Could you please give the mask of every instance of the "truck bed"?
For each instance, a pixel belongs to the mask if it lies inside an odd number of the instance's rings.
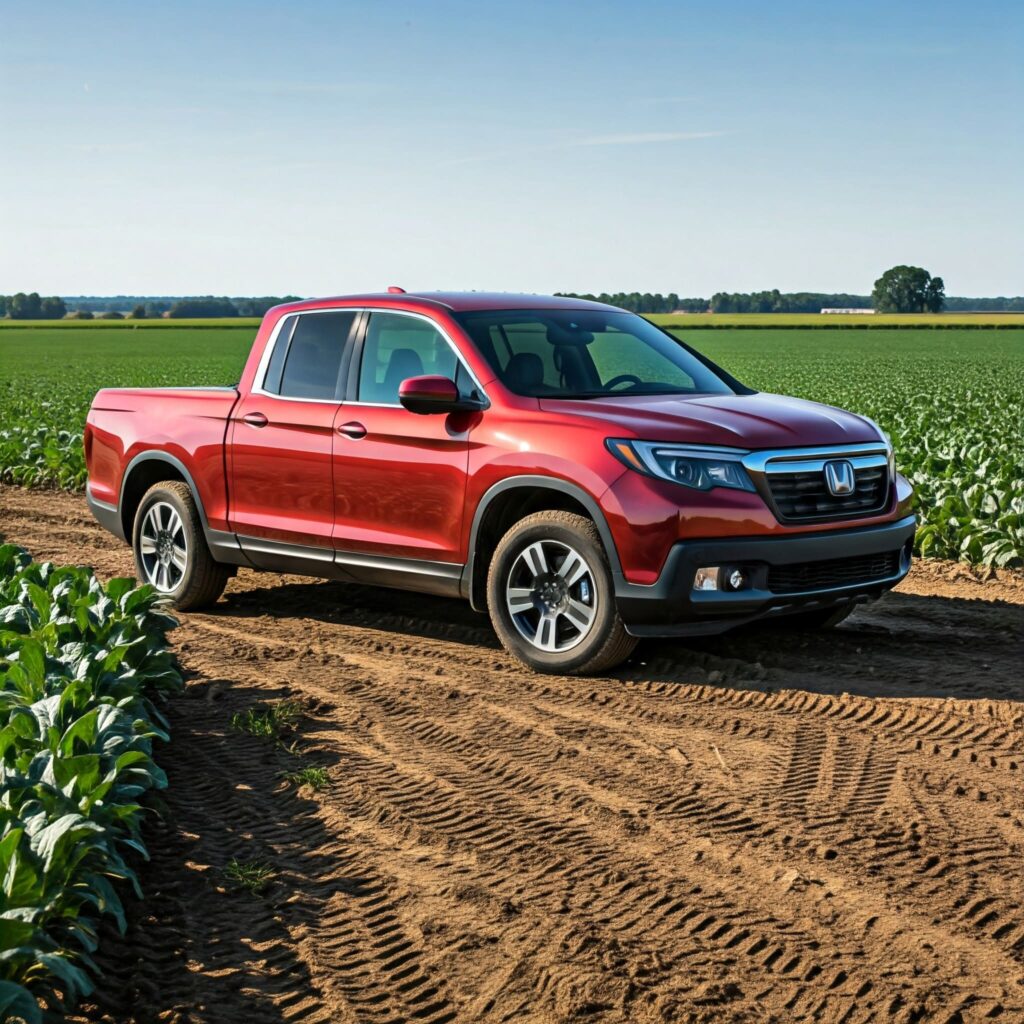
[[[88,492],[93,501],[118,507],[123,480],[136,454],[157,449],[187,477],[191,477],[212,527],[223,528],[226,523],[227,505],[225,442],[230,415],[240,395],[234,386],[217,387],[108,388],[97,392],[87,418],[84,441],[90,469]]]

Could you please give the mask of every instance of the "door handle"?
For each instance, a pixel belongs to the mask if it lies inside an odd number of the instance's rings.
[[[262,428],[268,424],[268,418],[263,414],[259,412],[251,412],[246,414],[242,418],[245,423],[256,428]]]
[[[360,439],[366,436],[367,430],[363,424],[355,421],[351,421],[337,426],[337,432],[352,439]]]

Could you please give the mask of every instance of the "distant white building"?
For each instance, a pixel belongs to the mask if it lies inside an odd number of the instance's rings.
[[[869,308],[822,308],[820,311],[821,314],[874,314],[876,310]]]

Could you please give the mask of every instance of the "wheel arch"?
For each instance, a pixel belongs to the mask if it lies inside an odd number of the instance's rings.
[[[155,450],[146,450],[135,455],[129,463],[122,478],[118,506],[118,512],[125,537],[129,539],[133,536],[134,518],[145,493],[156,483],[172,480],[183,482],[189,487],[198,510],[204,533],[209,534],[209,526],[201,497],[189,470],[179,459],[168,453]]]
[[[521,475],[501,480],[486,491],[476,506],[470,531],[467,562],[462,576],[461,591],[476,611],[486,611],[486,578],[491,554],[502,536],[512,524],[530,513],[550,509],[577,512],[594,522],[602,541],[614,576],[622,570],[610,528],[597,500],[581,487],[563,479],[539,475]]]

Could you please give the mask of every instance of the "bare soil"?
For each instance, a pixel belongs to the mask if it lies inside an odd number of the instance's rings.
[[[663,1021],[1024,1022],[1024,575],[920,564],[898,590],[827,635],[757,632],[690,643],[644,643],[626,667],[608,678],[566,679],[531,675],[502,652],[486,620],[454,601],[242,571],[213,612],[184,616],[175,637],[189,686],[169,707],[174,739],[161,756],[171,778],[162,817],[148,828],[153,860],[142,870],[147,899],[134,907],[127,936],[106,935],[102,960],[107,979],[77,1020],[234,1022]],[[103,576],[133,574],[129,550],[95,526],[80,496],[0,489],[0,533],[46,560],[91,564]],[[307,712],[291,752],[230,728],[232,713],[285,697],[302,701]],[[230,858],[268,864],[274,877],[258,896],[233,886],[223,872]],[[307,765],[323,765],[331,781],[317,793],[283,777]]]

